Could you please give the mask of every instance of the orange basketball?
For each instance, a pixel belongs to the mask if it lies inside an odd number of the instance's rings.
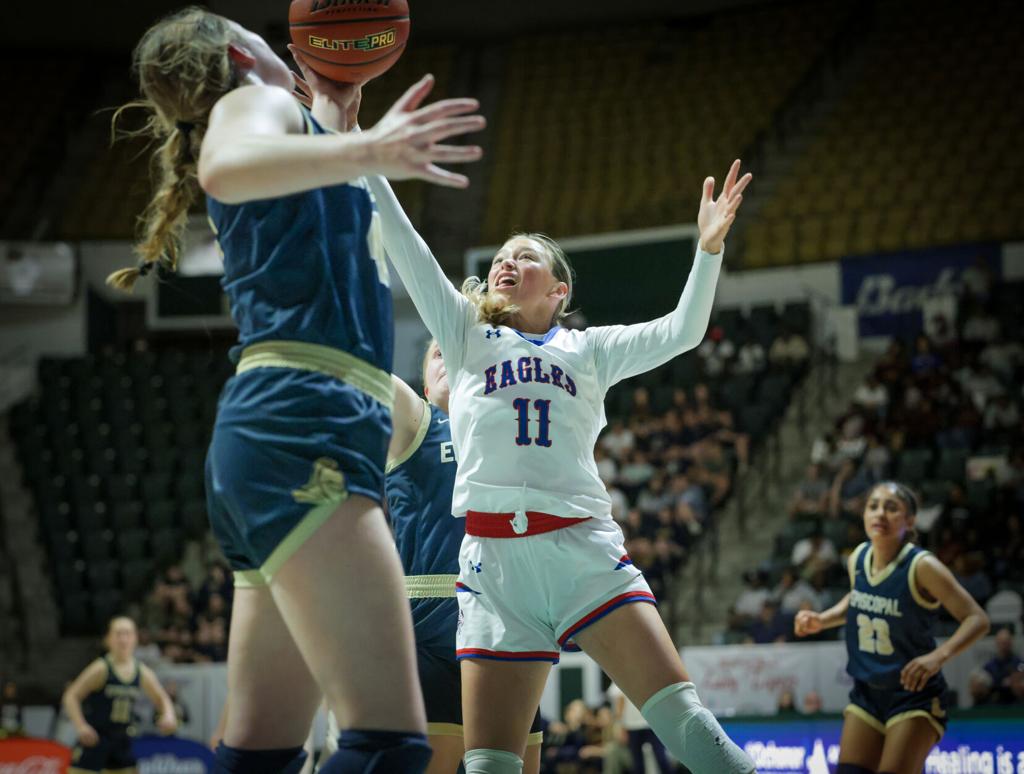
[[[304,54],[316,72],[333,81],[355,83],[364,82],[385,72],[398,60],[407,42],[410,24],[407,0],[292,0],[289,13],[289,26],[292,41]]]

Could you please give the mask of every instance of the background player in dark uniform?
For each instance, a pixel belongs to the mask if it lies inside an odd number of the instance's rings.
[[[845,713],[837,774],[919,774],[929,752],[942,735],[946,726],[947,686],[940,670],[943,664],[966,649],[990,629],[986,614],[938,559],[912,542],[917,500],[907,487],[894,481],[877,484],[868,498],[863,517],[869,541],[858,546],[848,560],[852,591],[826,612],[800,611],[795,620],[796,635],[803,636],[845,623],[849,674],[856,680]],[[948,640],[936,648],[931,628],[940,604],[961,624]]]
[[[105,641],[108,652],[88,665],[65,691],[63,705],[78,734],[78,743],[74,749],[70,772],[134,772],[136,763],[131,746],[132,728],[136,701],[144,692],[156,708],[158,729],[165,734],[172,734],[177,727],[174,705],[151,669],[134,658],[138,632],[133,620],[127,617],[116,617],[110,621]]]
[[[449,393],[447,374],[438,344],[432,340],[425,355],[423,370],[425,401],[394,374],[395,402],[392,416],[394,428],[386,468],[386,493],[389,518],[406,576],[406,588],[412,610],[419,674],[427,715],[429,741],[434,753],[427,774],[455,774],[464,753],[460,668],[455,656],[455,636],[459,613],[456,595],[459,550],[465,532],[464,519],[453,518],[451,506],[457,462],[454,452],[448,415]],[[539,772],[542,734],[539,711],[531,728],[523,774]]]
[[[260,36],[217,14],[192,6],[157,23],[142,37],[134,57],[150,133],[157,139],[160,180],[147,213],[138,266],[111,275],[111,283],[124,288],[158,266],[174,269],[189,208],[202,188],[224,260],[224,285],[239,332],[237,371],[222,391],[207,462],[207,497],[212,528],[234,571],[236,582],[228,657],[229,708],[216,771],[250,774],[278,774],[299,769],[309,726],[323,695],[345,729],[328,771],[424,770],[430,757],[415,669],[411,621],[402,591],[402,576],[381,507],[391,404],[392,310],[378,214],[361,176],[372,173],[465,187],[469,180],[434,166],[435,162],[474,161],[481,149],[440,145],[448,137],[482,128],[483,118],[462,116],[478,107],[474,100],[446,100],[418,110],[433,85],[428,76],[411,88],[373,128],[353,134],[360,88],[337,86],[307,71],[307,80],[298,79]]]

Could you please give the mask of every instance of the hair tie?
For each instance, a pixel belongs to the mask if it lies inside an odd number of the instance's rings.
[[[137,270],[140,277],[145,277],[152,269],[154,265],[153,261],[140,260],[137,266]]]
[[[188,134],[195,128],[195,124],[191,122],[183,121],[180,120],[175,123],[177,129],[184,134]]]

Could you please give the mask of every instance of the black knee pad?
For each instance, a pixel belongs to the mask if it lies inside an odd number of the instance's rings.
[[[839,763],[835,774],[875,774],[874,770],[848,763]]]
[[[345,730],[339,735],[339,750],[318,770],[323,774],[352,774],[357,771],[363,774],[420,774],[426,769],[432,754],[425,735],[406,732]]]

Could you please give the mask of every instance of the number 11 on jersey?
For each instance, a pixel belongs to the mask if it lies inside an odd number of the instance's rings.
[[[517,412],[518,432],[515,440],[517,445],[524,446],[534,443],[541,447],[551,447],[552,443],[549,437],[550,419],[549,415],[551,401],[538,399],[533,401],[533,407],[537,413],[537,435],[532,439],[529,433],[530,411],[530,400],[526,398],[517,398],[513,400],[513,405]]]

